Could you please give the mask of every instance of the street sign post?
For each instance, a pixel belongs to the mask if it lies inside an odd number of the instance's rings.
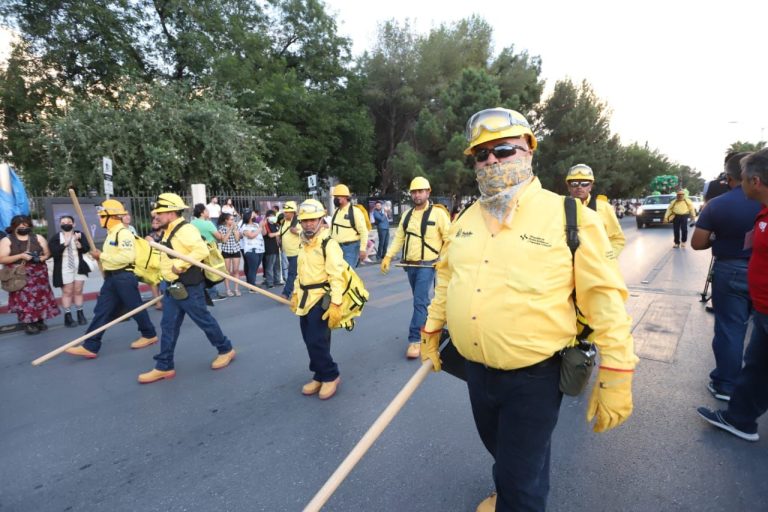
[[[314,175],[314,174],[307,177],[309,192],[313,197],[317,194],[317,175]]]
[[[112,168],[112,160],[107,157],[103,157],[103,169],[104,189],[104,193],[107,198],[114,194],[114,188],[112,179],[113,175]]]

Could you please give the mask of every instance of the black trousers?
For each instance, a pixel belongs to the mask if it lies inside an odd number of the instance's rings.
[[[673,220],[674,242],[675,244],[684,243],[688,242],[687,241],[689,214],[680,215],[676,214]]]
[[[483,443],[494,459],[493,477],[497,493],[496,512],[545,511],[549,488],[551,436],[557,422],[562,395],[559,389],[560,357],[555,356],[539,364],[521,369],[508,371],[492,369],[476,363],[467,361],[466,365],[468,389],[476,427]]]

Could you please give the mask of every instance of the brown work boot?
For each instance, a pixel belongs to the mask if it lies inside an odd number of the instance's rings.
[[[152,383],[160,380],[167,379],[172,379],[176,374],[175,370],[162,371],[160,370],[154,369],[150,371],[139,375],[138,378],[138,382],[143,384]]]
[[[65,352],[71,355],[80,356],[85,358],[90,359],[96,358],[98,354],[90,351],[81,346],[70,348],[65,351]]]
[[[413,342],[409,344],[406,354],[407,359],[416,359],[420,357],[420,342]]]
[[[317,393],[321,390],[322,383],[313,379],[309,382],[303,386],[301,391],[303,395],[309,396]]]
[[[477,507],[476,512],[495,512],[496,509],[497,493],[493,492],[490,496],[483,500]]]
[[[130,347],[133,349],[139,349],[144,348],[153,344],[159,340],[157,336],[150,338],[146,338],[142,336],[142,337],[131,343]]]
[[[221,369],[229,365],[235,357],[236,353],[234,349],[224,354],[219,354],[216,358],[211,364],[211,368],[215,370]]]
[[[329,399],[336,394],[338,387],[340,383],[340,377],[337,377],[334,381],[328,382],[322,382],[318,395],[321,400],[325,400]]]

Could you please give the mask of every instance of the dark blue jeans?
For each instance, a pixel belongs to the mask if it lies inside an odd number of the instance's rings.
[[[359,263],[359,252],[360,254],[359,245],[359,240],[354,242],[348,243],[341,246],[343,254],[343,258],[352,268],[356,268]]]
[[[689,219],[689,215],[685,214],[686,215],[675,215],[673,220],[674,242],[675,244],[679,244],[682,240],[683,243],[687,242],[687,232]]]
[[[298,256],[289,256],[287,258],[288,262],[287,277],[285,281],[285,285],[282,293],[286,298],[290,298],[293,292],[294,287],[294,283],[297,276],[297,262]]]
[[[160,341],[161,345],[161,352],[154,357],[156,364],[156,369],[164,371],[174,369],[174,353],[176,344],[185,315],[189,315],[195,324],[202,329],[210,342],[217,350],[220,355],[232,350],[231,342],[223,333],[218,323],[207,308],[204,295],[204,283],[186,287],[189,296],[183,300],[174,299],[164,287],[163,311],[161,323],[162,332]]]
[[[383,259],[386,254],[387,249],[389,244],[389,228],[383,229],[379,229],[377,228],[379,244],[377,250],[377,257],[379,260]]]
[[[279,256],[278,252],[273,254],[265,254],[264,259],[264,275],[265,285],[268,287],[275,286],[280,280]]]
[[[261,264],[262,258],[264,253],[258,253],[254,251],[256,250],[252,250],[245,253],[245,260],[247,264],[246,268],[247,270],[246,275],[246,279],[249,284],[256,285],[257,273],[258,268]]]
[[[553,357],[537,365],[516,370],[506,371],[487,368],[483,365],[467,361],[466,365],[468,389],[476,427],[483,443],[494,459],[493,476],[498,495],[496,512],[527,511],[545,511],[549,488],[551,437],[557,422],[562,395],[559,389],[560,357]]]
[[[756,420],[768,410],[768,315],[755,311],[753,318],[754,324],[752,334],[744,358],[744,367],[739,376],[725,415],[727,421],[744,432],[757,433],[757,424]]]
[[[715,369],[709,374],[714,386],[718,391],[728,394],[732,392],[742,367],[745,339],[750,315],[752,311],[752,304],[749,296],[747,282],[747,270],[748,260],[716,260],[713,267],[712,290],[712,302],[715,318],[715,331],[712,344],[715,360]]]
[[[430,301],[429,293],[434,280],[435,270],[432,268],[424,268],[406,267],[405,269],[413,295],[413,311],[409,329],[408,342],[420,342],[420,329],[424,326],[427,315],[427,311]]]
[[[300,327],[310,360],[309,369],[314,373],[313,379],[320,382],[331,382],[339,376],[338,365],[334,362],[330,352],[331,340],[331,331],[327,324],[327,320],[321,320],[324,312],[319,301],[307,314],[300,317]]]
[[[92,321],[88,329],[89,332],[98,328],[115,319],[124,309],[131,310],[141,306],[142,302],[138,287],[138,280],[132,272],[119,272],[121,273],[106,276],[103,283],[94,311]],[[157,336],[156,331],[149,317],[148,310],[144,310],[133,316],[143,337],[150,338]],[[86,340],[83,345],[89,351],[98,353],[101,347],[102,332]]]

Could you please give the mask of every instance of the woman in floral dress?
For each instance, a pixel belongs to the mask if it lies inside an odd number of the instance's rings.
[[[25,265],[26,273],[26,285],[18,291],[9,293],[9,311],[17,314],[19,323],[24,324],[26,333],[32,335],[48,329],[44,321],[60,314],[60,310],[56,302],[48,277],[48,270],[44,260],[50,257],[50,253],[47,242],[44,237],[32,233],[32,219],[24,214],[12,217],[11,226],[6,229],[8,236],[0,241],[0,264],[11,267],[18,265]]]

